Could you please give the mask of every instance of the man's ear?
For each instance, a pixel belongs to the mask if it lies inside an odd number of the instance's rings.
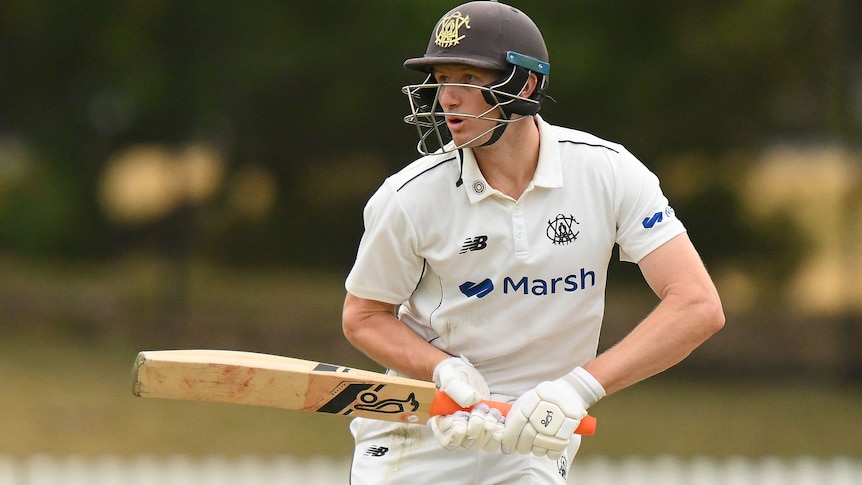
[[[519,95],[525,98],[529,98],[535,91],[538,81],[537,75],[533,72],[530,72],[528,79],[524,88]]]

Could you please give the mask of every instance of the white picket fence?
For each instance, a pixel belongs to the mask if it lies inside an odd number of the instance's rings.
[[[283,457],[265,459],[252,457],[229,459],[213,457],[195,459],[179,456],[166,458],[105,456],[96,458],[66,457],[37,455],[19,459],[0,455],[0,485],[271,485],[344,485],[348,483],[349,461],[328,458],[302,459]],[[672,457],[610,459],[599,457],[583,457],[575,460],[570,475],[570,483],[583,485],[862,485],[862,459],[843,457],[820,459],[805,457],[790,459],[769,458],[683,459]]]

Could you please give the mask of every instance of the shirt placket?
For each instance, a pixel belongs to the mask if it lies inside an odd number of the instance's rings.
[[[528,242],[526,226],[526,222],[524,216],[524,211],[521,202],[517,202],[512,207],[510,213],[511,213],[512,229],[514,253],[515,257],[523,258],[528,256],[529,252],[528,247]]]

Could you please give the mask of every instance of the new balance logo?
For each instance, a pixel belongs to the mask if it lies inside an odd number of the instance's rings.
[[[493,282],[487,278],[479,283],[475,283],[468,281],[460,285],[459,288],[463,294],[469,297],[475,296],[481,298],[492,292],[494,288]]]
[[[366,456],[381,457],[385,455],[389,450],[389,448],[384,446],[379,446],[373,445],[368,448],[364,454]]]
[[[473,237],[468,237],[463,244],[461,248],[460,255],[469,251],[476,251],[484,249],[488,246],[487,245],[488,235],[480,235]]]

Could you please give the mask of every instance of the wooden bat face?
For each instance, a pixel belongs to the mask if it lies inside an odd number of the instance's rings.
[[[429,420],[429,412],[435,396],[434,383],[323,363],[259,353],[221,350],[167,350],[139,352],[134,365],[132,375],[134,395],[142,397],[205,401],[281,408],[421,424]]]

